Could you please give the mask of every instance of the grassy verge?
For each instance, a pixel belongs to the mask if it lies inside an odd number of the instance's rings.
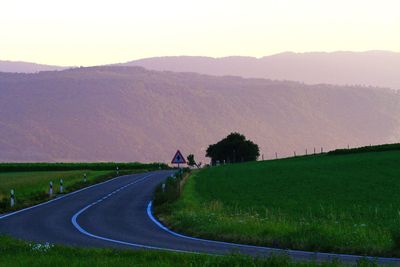
[[[0,266],[6,267],[11,266],[57,266],[61,267],[88,266],[144,266],[148,267],[155,266],[172,266],[176,267],[183,266],[252,266],[284,266],[303,267],[310,266],[333,267],[346,266],[337,262],[325,263],[303,262],[294,262],[285,256],[272,256],[268,258],[254,258],[247,256],[234,254],[225,256],[216,256],[197,254],[171,253],[171,252],[135,250],[92,249],[86,248],[78,248],[48,245],[44,244],[31,244],[6,237],[0,237]],[[360,261],[357,266],[363,267],[376,266],[376,264],[366,261]]]
[[[0,172],[0,213],[18,209],[36,204],[50,199],[49,193],[49,182],[53,181],[53,190],[54,196],[59,194],[60,179],[63,179],[63,193],[67,193],[92,184],[107,180],[116,176],[116,172],[108,170],[99,171],[97,170],[74,170],[72,171],[38,171],[16,172]],[[16,203],[13,209],[10,206],[10,190],[15,189],[15,195]],[[123,170],[118,173],[120,175],[147,171],[144,169],[138,169],[134,170]],[[86,172],[87,178],[85,183],[83,177]]]
[[[278,160],[228,165],[204,169],[192,175],[189,179],[181,196],[177,201],[156,207],[155,211],[161,220],[175,230],[191,235],[212,239],[242,243],[285,248],[379,256],[393,256],[400,257],[400,167],[400,151],[387,151],[384,152],[340,155],[336,156],[324,155],[293,158]]]
[[[174,174],[170,176],[163,182],[158,185],[155,189],[153,199],[153,205],[158,206],[162,205],[166,203],[171,203],[177,200],[181,194],[183,188],[186,181],[190,174],[190,169],[184,169],[182,172],[178,171]]]

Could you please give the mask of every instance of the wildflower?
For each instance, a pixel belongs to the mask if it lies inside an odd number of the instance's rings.
[[[43,244],[39,243],[35,244],[29,244],[29,247],[30,245],[32,251],[36,251],[44,253],[47,253],[50,249],[54,247],[54,245],[50,244],[51,243],[47,242]]]

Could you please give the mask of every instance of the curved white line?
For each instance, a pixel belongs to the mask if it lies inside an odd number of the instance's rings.
[[[23,212],[39,207],[45,205],[49,204],[56,201],[60,200],[64,198],[78,193],[85,190],[104,184],[120,178],[132,175],[133,174],[127,175],[119,176],[102,182],[94,184],[90,186],[82,188],[72,192],[58,197],[42,203],[35,205],[19,210],[0,216],[0,220],[17,214]]]
[[[285,249],[274,248],[270,247],[266,247],[251,245],[240,244],[228,242],[212,240],[205,239],[193,237],[181,234],[173,231],[164,225],[159,221],[155,218],[152,212],[152,201],[149,201],[147,208],[147,215],[157,226],[170,234],[178,237],[196,241],[203,242],[213,243],[217,244],[256,249],[265,250],[272,252],[288,253],[293,255],[304,256],[312,256],[317,257],[319,256],[328,257],[351,260],[358,260],[363,259],[383,261],[389,263],[400,262],[400,258],[375,257],[369,256],[364,256],[345,254],[340,254],[320,252],[313,252],[297,250]]]
[[[105,237],[93,234],[87,231],[81,227],[77,221],[78,217],[84,212],[94,205],[98,204],[111,196],[124,189],[128,187],[136,184],[154,175],[155,174],[150,174],[140,179],[136,180],[117,189],[108,194],[94,202],[86,206],[73,215],[71,222],[76,229],[83,234],[93,238],[114,243],[125,245],[133,247],[140,248],[152,249],[169,251],[174,252],[178,252],[191,253],[198,254],[197,252],[193,252],[173,249],[164,248],[160,247],[146,245],[128,242],[123,241]]]

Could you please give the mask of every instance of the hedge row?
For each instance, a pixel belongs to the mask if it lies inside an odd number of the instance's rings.
[[[165,169],[169,168],[167,164],[161,163],[147,163],[149,164],[134,162],[123,163],[119,162],[96,162],[94,163],[0,163],[0,171],[57,171],[80,170],[115,170],[117,166],[121,170],[149,169],[149,170],[161,168],[161,169]]]
[[[394,144],[385,144],[381,145],[367,146],[355,148],[347,149],[339,149],[328,152],[328,155],[339,155],[348,154],[359,153],[376,152],[391,151],[396,150],[400,150],[400,143],[396,143]]]

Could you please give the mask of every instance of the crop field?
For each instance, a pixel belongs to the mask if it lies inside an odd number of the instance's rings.
[[[291,260],[286,256],[282,256],[273,255],[267,258],[253,258],[249,256],[234,254],[223,256],[216,256],[201,254],[179,253],[168,252],[149,250],[120,250],[93,248],[81,248],[60,246],[56,246],[49,244],[39,244],[20,241],[4,236],[0,238],[0,266],[6,267],[11,266],[19,266],[23,267],[28,266],[38,266],[42,267],[47,266],[72,267],[77,266],[81,267],[104,266],[144,266],[142,267],[163,266],[183,267],[192,266],[230,266],[277,266],[300,267],[340,267],[345,265],[335,261],[326,263],[306,262],[295,262]],[[371,267],[377,265],[366,260],[362,260],[356,265],[360,267]]]
[[[400,256],[400,151],[384,151],[341,155],[331,154],[316,155],[276,160],[245,163],[206,168],[192,174],[185,186],[182,196],[175,203],[158,206],[155,210],[161,221],[177,231],[204,238],[250,244],[305,250],[381,256]]]
[[[59,192],[60,179],[63,179],[63,193],[68,192],[79,187],[91,184],[108,177],[112,177],[116,172],[104,171],[86,171],[83,170],[79,171],[54,171],[46,172],[42,171],[34,172],[0,172],[0,203],[2,204],[0,207],[0,212],[9,209],[10,190],[14,188],[15,194],[16,204],[15,208],[25,207],[47,199],[48,198],[49,182],[53,181],[53,190],[54,194],[60,193]],[[85,172],[87,175],[87,182],[83,183],[83,176]]]

